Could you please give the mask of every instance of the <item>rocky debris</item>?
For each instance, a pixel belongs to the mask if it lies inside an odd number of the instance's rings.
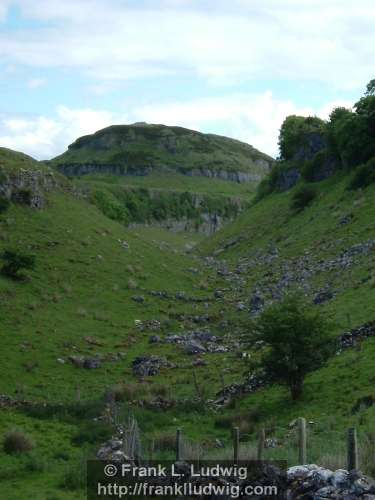
[[[359,327],[355,328],[343,333],[339,338],[340,345],[342,349],[349,348],[358,345],[362,341],[368,338],[375,336],[375,321],[371,321]]]
[[[221,406],[226,404],[233,398],[247,393],[251,393],[266,386],[269,383],[265,375],[260,373],[261,374],[252,373],[245,382],[241,383],[235,383],[227,386],[216,394],[217,399],[213,402],[217,406]]]
[[[197,341],[193,340],[186,342],[184,349],[186,354],[194,355],[195,354],[200,354],[206,352],[205,346],[204,348],[203,345]]]
[[[344,216],[339,220],[339,224],[341,225],[345,225],[351,222],[352,222],[353,218],[354,218],[354,214],[352,213],[350,213]]]
[[[149,337],[149,342],[150,344],[154,344],[161,343],[162,341],[161,337],[157,335],[153,335]]]
[[[263,311],[265,301],[260,291],[259,290],[255,290],[250,299],[250,311],[252,315],[257,315]]]
[[[321,290],[314,296],[313,301],[314,304],[317,305],[323,304],[328,301],[333,299],[335,295],[331,290],[324,289],[322,290]]]
[[[237,312],[238,311],[243,311],[247,310],[247,309],[246,305],[242,302],[238,302],[236,305]]]
[[[104,443],[100,448],[97,453],[97,459],[106,461],[110,462],[112,461],[123,462],[133,462],[131,458],[126,455],[123,450],[123,440],[115,437]]]
[[[224,296],[224,292],[222,290],[216,289],[214,293],[214,297],[217,299],[222,299]]]
[[[87,358],[83,356],[80,356],[72,355],[68,357],[68,359],[75,367],[79,368],[92,369],[96,369],[101,367],[101,360],[99,357],[91,358]]]
[[[136,295],[138,296],[133,296],[131,297],[134,302],[142,304],[145,302],[145,297],[141,295]]]
[[[287,472],[288,492],[287,498],[291,500],[297,499],[312,500],[334,499],[349,500],[356,498],[370,499],[375,497],[375,482],[358,471],[354,470],[349,472],[345,470],[340,469],[333,471],[312,464],[310,465],[301,465],[289,468]]]
[[[87,336],[83,339],[89,344],[95,346],[102,346],[105,344],[102,341],[98,340],[91,336]]]
[[[4,394],[0,394],[0,409],[3,408],[15,408],[33,404],[29,401],[28,401],[20,399],[15,399],[10,396]]]
[[[146,330],[155,331],[159,331],[161,328],[161,323],[159,320],[155,319],[151,319],[149,320],[135,320],[135,324],[137,328],[141,331],[148,331]]]
[[[83,368],[88,369],[97,369],[101,367],[101,360],[96,358],[86,358],[84,361]]]
[[[168,292],[164,291],[151,291],[150,294],[155,297],[158,297],[164,299],[168,299],[169,297],[169,296]]]
[[[204,329],[200,330],[189,331],[184,334],[180,334],[172,333],[168,334],[164,341],[166,344],[176,344],[184,348],[186,354],[214,353],[227,352],[230,350],[229,346],[223,345],[220,338],[216,336],[208,329]]]
[[[154,376],[158,374],[162,369],[176,367],[172,363],[168,362],[165,358],[156,356],[139,356],[133,360],[132,365],[133,373],[137,376],[141,377],[150,376]]]
[[[265,448],[276,448],[280,446],[280,445],[279,441],[275,438],[266,438],[265,441],[264,446],[265,444]]]

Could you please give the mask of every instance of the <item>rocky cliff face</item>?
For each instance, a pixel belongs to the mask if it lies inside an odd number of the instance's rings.
[[[46,202],[45,193],[57,187],[58,183],[56,176],[52,171],[50,172],[34,170],[21,169],[11,173],[2,173],[0,179],[0,196],[12,201],[30,206],[32,208],[42,208]]]
[[[226,224],[230,222],[232,219],[225,218],[217,214],[201,213],[199,222],[185,217],[178,219],[170,218],[160,221],[155,220],[148,224],[130,224],[130,227],[148,226],[165,228],[174,233],[183,232],[194,232],[210,236],[220,229]]]
[[[170,127],[162,125],[141,124],[114,126],[98,131],[94,134],[77,139],[64,154],[52,160],[52,164],[64,174],[70,176],[77,176],[100,173],[116,175],[149,175],[152,171],[167,170],[193,176],[203,176],[237,182],[259,182],[269,171],[273,162],[272,158],[258,151],[250,145],[229,138],[208,134],[204,134],[179,127]]]

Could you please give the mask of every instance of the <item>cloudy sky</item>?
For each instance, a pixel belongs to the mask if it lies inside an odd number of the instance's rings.
[[[210,0],[0,0],[0,145],[23,151],[40,159],[46,159],[63,152],[74,139],[114,123],[131,123],[137,121],[171,124],[230,136],[248,142],[263,151],[276,156],[278,129],[286,115],[293,114],[327,116],[335,105],[351,106],[363,93],[366,83],[375,76],[375,4],[371,0]]]

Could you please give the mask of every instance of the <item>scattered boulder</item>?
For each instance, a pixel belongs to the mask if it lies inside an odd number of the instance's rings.
[[[139,356],[133,360],[132,365],[133,373],[137,376],[141,377],[150,376],[154,376],[158,374],[162,368],[171,368],[175,366],[164,358],[156,356]]]
[[[138,297],[138,295],[136,296],[132,296],[132,300],[137,303],[143,304],[145,301],[145,297],[140,295]]]
[[[206,350],[204,346],[197,341],[193,340],[190,340],[185,346],[185,353],[191,355],[198,354],[206,352]]]
[[[134,462],[122,451],[123,443],[122,439],[112,438],[101,446],[97,453],[97,459],[110,462],[114,461],[121,462]]]

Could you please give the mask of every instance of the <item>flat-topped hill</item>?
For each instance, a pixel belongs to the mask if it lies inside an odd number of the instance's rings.
[[[271,157],[240,141],[218,135],[206,134],[180,127],[141,123],[129,125],[115,125],[102,129],[91,135],[83,136],[70,145],[65,153],[53,159],[52,163],[63,173],[70,176],[98,173],[107,173],[121,175],[146,175],[156,171],[176,172],[194,176],[203,176],[238,182],[259,182],[269,171],[273,161]]]

